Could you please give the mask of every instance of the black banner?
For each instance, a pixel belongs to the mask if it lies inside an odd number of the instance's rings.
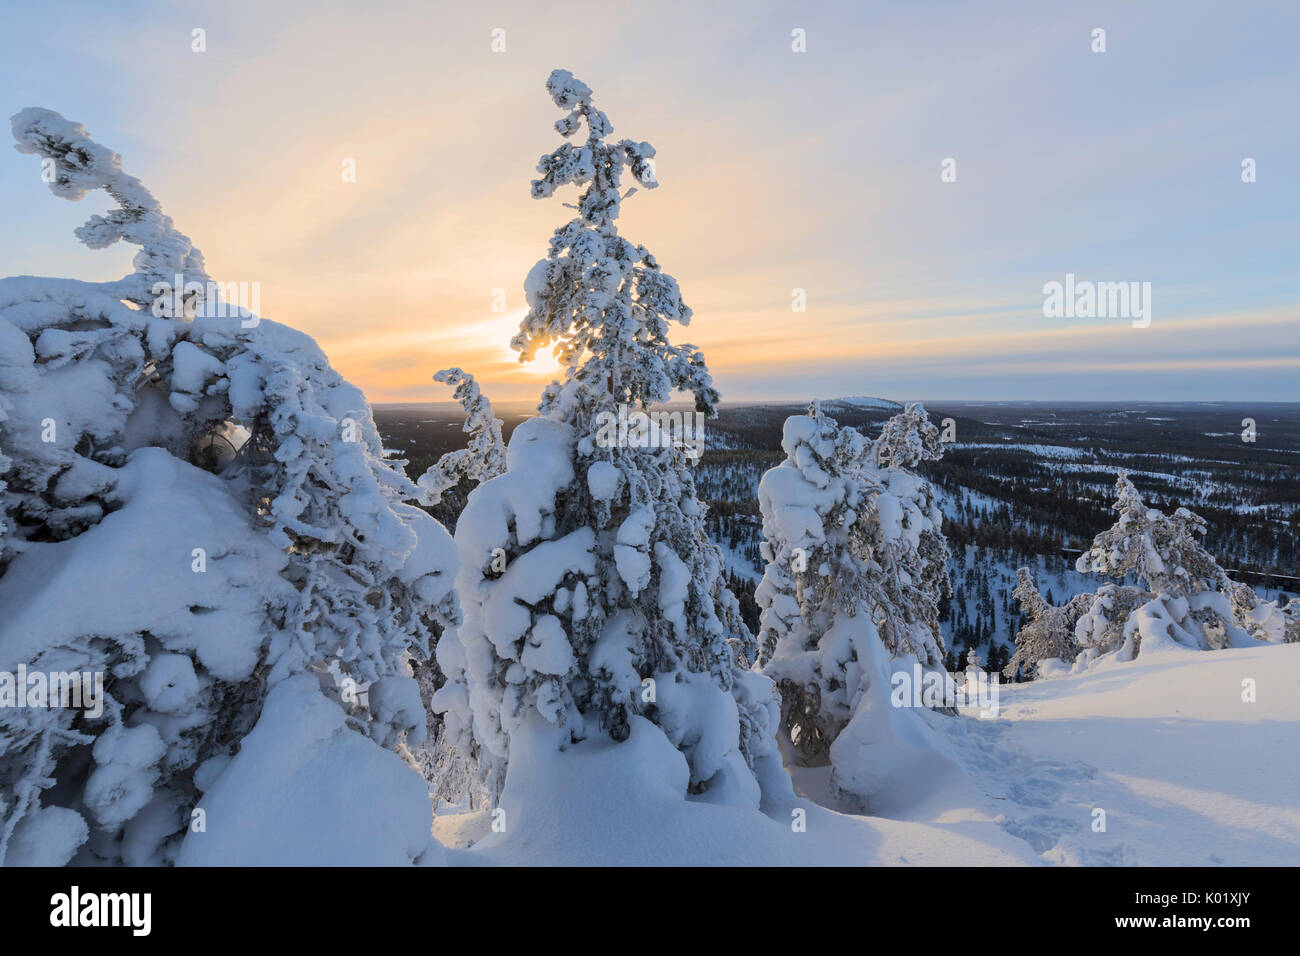
[[[1145,937],[1180,941],[1194,935],[1226,943],[1261,929],[1276,934],[1294,928],[1294,870],[1229,868],[1093,869],[829,869],[797,875],[787,870],[561,870],[546,872],[521,868],[460,867],[416,869],[179,869],[133,870],[78,869],[0,870],[0,907],[10,944],[34,936],[131,944],[148,941],[211,943],[290,937],[296,942],[371,943],[390,932],[425,931],[432,947],[444,933],[453,938],[489,927],[496,945],[502,932],[529,934],[576,919],[623,933],[662,932],[683,920],[694,922],[708,913],[717,933],[763,933],[774,920],[802,925],[837,912],[884,930],[893,922],[909,937],[924,925],[939,933],[958,932],[989,939],[1038,931],[1062,933],[1069,939]]]

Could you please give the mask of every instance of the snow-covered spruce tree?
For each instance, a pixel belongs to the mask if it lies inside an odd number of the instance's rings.
[[[446,453],[418,479],[423,505],[437,510],[441,506],[455,510],[449,522],[463,509],[466,496],[476,485],[506,472],[506,450],[502,437],[502,421],[494,416],[491,404],[472,375],[457,367],[438,371],[433,379],[455,387],[454,398],[461,404],[466,416],[462,429],[468,436],[466,448]],[[479,809],[491,799],[496,785],[487,783],[491,758],[469,734],[445,734],[444,716],[428,705],[447,679],[432,656],[413,662],[413,671],[426,707],[427,732],[423,743],[412,750],[415,761],[435,797],[455,801],[467,798],[472,809]]]
[[[690,791],[757,804],[761,795],[790,793],[775,744],[776,704],[769,681],[746,670],[754,650],[734,597],[725,586],[720,552],[704,533],[704,506],[696,496],[691,458],[654,428],[641,433],[647,440],[605,440],[620,409],[633,416],[681,391],[692,393],[697,411],[713,416],[719,397],[698,349],[669,342],[670,325],[692,318],[675,282],[646,249],[621,238],[616,227],[624,166],[646,188],[656,187],[649,143],[606,141],[613,129],[585,84],[558,69],[545,84],[556,105],[567,111],[555,128],[568,138],[586,124],[586,142],[565,144],[540,160],[531,195],[542,199],[568,183],[583,186],[576,218],[554,232],[547,257],[535,265],[524,283],[529,309],[512,344],[525,362],[549,344],[565,369],[565,381],[547,386],[537,416],[518,425],[510,440],[506,473],[475,488],[456,527],[464,624],[447,632],[437,646],[437,660],[449,680],[434,698],[451,734],[481,744],[492,758],[495,780],[520,747],[564,746],[600,734],[621,742],[631,735],[661,732],[686,757]]]
[[[503,473],[506,469],[506,451],[502,436],[502,421],[494,416],[491,402],[483,395],[473,376],[459,368],[449,368],[435,373],[434,380],[455,387],[454,396],[467,414],[462,430],[469,436],[466,448],[446,453],[416,481],[423,492],[422,503],[435,506],[447,490],[466,480],[474,485]]]
[[[1300,643],[1300,598],[1291,598],[1286,605],[1281,608],[1284,614],[1283,630],[1283,643]]]
[[[1076,569],[1081,572],[1092,572],[1122,579],[1132,575],[1150,592],[1182,597],[1213,590],[1227,591],[1229,583],[1225,572],[1199,543],[1207,528],[1204,519],[1185,508],[1179,508],[1171,517],[1147,506],[1124,470],[1117,475],[1115,511],[1119,515],[1114,525],[1097,536],[1089,549],[1076,560]]]
[[[942,531],[942,516],[933,486],[915,471],[921,462],[939,460],[943,453],[940,435],[921,403],[912,402],[886,422],[872,446],[877,468],[883,475],[885,488],[903,506],[900,527],[907,531],[892,538],[892,547],[882,550],[885,589],[893,591],[895,604],[907,609],[908,633],[892,644],[920,648],[923,644],[926,652],[914,651],[926,663],[938,664],[945,651],[940,633],[939,606],[952,590],[947,568],[952,555]],[[887,512],[881,513],[884,526],[892,529],[895,517]],[[875,500],[877,508],[888,507],[889,498]]]
[[[1141,588],[1130,585],[1108,583],[1099,587],[1095,593],[1085,593],[1077,596],[1085,605],[1084,611],[1075,623],[1074,638],[1076,658],[1085,662],[1119,650],[1128,642],[1128,627],[1130,616],[1147,601],[1147,595]]]
[[[1005,676],[1012,679],[1019,672],[1032,677],[1039,661],[1057,659],[1067,663],[1072,662],[1077,654],[1074,632],[1076,622],[1092,603],[1094,594],[1077,595],[1061,608],[1050,604],[1039,591],[1029,568],[1018,569],[1018,582],[1012,593],[1026,619],[1015,638],[1015,652],[1003,670]]]
[[[809,764],[832,763],[831,786],[844,795],[878,805],[905,765],[897,739],[917,736],[897,725],[914,717],[889,706],[889,659],[911,657],[926,669],[940,667],[945,652],[936,611],[946,589],[947,548],[932,486],[910,470],[922,460],[940,456],[939,436],[920,405],[912,404],[888,422],[874,443],[849,426],[841,428],[814,401],[807,415],[788,418],[783,429],[784,462],[764,474],[758,490],[765,539],[760,548],[768,565],[754,595],[761,609],[759,668],[779,685],[782,697],[782,736]]]
[[[827,625],[835,609],[855,613],[863,598],[876,609],[882,639],[891,654],[910,653],[929,666],[943,657],[937,607],[948,590],[947,565],[949,554],[933,487],[913,470],[922,460],[936,460],[943,454],[938,434],[920,403],[912,403],[884,424],[881,435],[872,443],[851,427],[840,428],[814,401],[808,415],[788,418],[782,438],[786,459],[763,477],[772,484],[766,506],[760,484],[766,546],[761,548],[767,564],[760,603],[764,610],[760,633],[760,665],[766,665],[793,620],[804,618],[813,629]],[[783,518],[801,507],[812,507],[822,528],[801,535],[796,528],[782,528]],[[797,495],[811,487],[821,491],[815,503],[799,503]]]
[[[77,231],[95,249],[122,239],[140,246],[133,273],[113,283],[26,277],[0,278],[0,445],[3,449],[3,566],[0,572],[0,672],[102,674],[102,707],[0,707],[0,860],[11,863],[170,862],[180,851],[201,793],[219,784],[228,766],[250,770],[238,750],[269,698],[295,681],[298,702],[330,694],[355,728],[389,749],[418,739],[425,722],[406,658],[426,653],[429,624],[457,620],[453,583],[457,555],[444,529],[408,501],[419,492],[384,455],[365,398],[338,375],[308,336],[223,305],[208,284],[202,257],[138,180],[123,173],[119,156],[90,140],[84,128],[48,110],[26,109],[11,121],[20,152],[38,154],[55,173],[50,189],[71,200],[103,187],[120,205]],[[356,684],[369,683],[369,709],[343,698],[326,668]],[[209,846],[232,845],[232,820],[210,834]],[[264,742],[287,729],[260,728]]]
[[[1300,599],[1292,598],[1285,604],[1275,601],[1262,601],[1253,588],[1241,583],[1234,583],[1229,593],[1229,598],[1235,622],[1255,639],[1270,643],[1291,643],[1300,642]]]
[[[1089,650],[1088,659],[1113,650],[1123,659],[1134,659],[1143,647],[1176,645],[1200,650],[1252,644],[1256,642],[1236,621],[1230,596],[1234,583],[1199,542],[1207,527],[1203,518],[1182,507],[1170,516],[1146,505],[1124,470],[1117,475],[1116,524],[1095,537],[1091,547],[1077,558],[1076,570],[1103,574],[1119,580],[1136,579],[1137,586],[1125,584],[1100,589],[1076,626],[1076,643]]]

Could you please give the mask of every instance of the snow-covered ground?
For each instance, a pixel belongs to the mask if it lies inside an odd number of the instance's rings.
[[[989,755],[987,764],[975,768],[988,794],[1005,808],[1006,826],[1040,848],[1049,862],[1137,865],[1293,865],[1300,856],[1300,644],[1205,652],[1149,650],[1133,662],[1103,664],[1084,674],[1002,687],[1002,718],[980,727]],[[1106,832],[1093,832],[1093,810],[1105,810]]]
[[[824,770],[796,770],[794,802],[760,812],[681,798],[684,762],[649,726],[638,726],[628,743],[586,743],[550,758],[513,765],[497,833],[488,814],[439,812],[433,826],[452,864],[1038,865],[1293,865],[1300,852],[1300,644],[1236,650],[1151,652],[1132,662],[1104,664],[1084,674],[1001,687],[1000,714],[989,720],[964,707],[960,717],[927,716],[941,751],[955,766],[924,781],[928,794],[894,818],[848,814],[824,808]],[[1254,680],[1255,703],[1242,700],[1246,680]],[[798,811],[803,809],[806,829],[798,831]]]

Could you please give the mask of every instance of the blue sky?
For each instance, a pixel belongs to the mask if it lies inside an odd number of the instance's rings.
[[[625,202],[620,228],[678,278],[696,321],[679,335],[704,348],[725,399],[743,400],[872,393],[897,398],[1297,401],[1300,363],[1300,123],[1300,3],[776,3],[64,4],[45,8],[3,0],[0,77],[5,115],[32,104],[60,111],[117,151],[203,251],[215,278],[261,283],[263,313],[315,335],[341,370],[377,401],[446,400],[431,372],[451,364],[475,371],[501,399],[531,397],[554,368],[518,368],[505,345],[522,309],[521,280],[570,210],[527,197],[536,158],[559,143],[543,81],[552,67],[568,68],[594,88],[618,135],[654,143],[662,187]],[[130,250],[84,250],[70,231],[108,203],[100,196],[72,205],[47,193],[34,158],[0,150],[0,273],[112,278],[128,270]],[[1151,282],[1152,326],[1136,330],[1124,318],[1045,319],[1042,286],[1069,273],[1086,280]],[[358,182],[340,182],[342,159],[356,159]],[[1242,158],[1256,160],[1257,182],[1241,182]],[[791,312],[792,289],[806,290],[807,312]],[[956,160],[957,182],[940,181],[943,159]],[[191,51],[193,28],[206,30],[207,52]],[[1106,53],[1091,51],[1095,27],[1106,29]],[[793,29],[806,31],[806,53],[791,51]],[[505,29],[506,52],[491,51],[494,28]],[[492,312],[495,289],[506,290],[506,313]]]

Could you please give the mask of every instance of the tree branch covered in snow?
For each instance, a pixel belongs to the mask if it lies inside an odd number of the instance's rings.
[[[465,480],[477,484],[506,471],[506,451],[502,436],[502,421],[494,417],[491,403],[481,392],[472,375],[458,368],[443,369],[433,375],[436,381],[455,386],[454,397],[467,413],[462,430],[470,436],[466,448],[446,453],[417,480],[423,493],[422,504],[436,505],[445,491]]]
[[[49,186],[54,195],[75,201],[102,187],[119,205],[105,216],[93,215],[75,233],[90,249],[103,249],[120,240],[142,247],[132,260],[136,271],[119,284],[121,297],[144,308],[153,302],[155,282],[174,284],[178,274],[184,282],[208,283],[202,255],[186,235],[179,232],[150,191],[137,178],[122,171],[120,155],[91,140],[83,127],[50,110],[29,107],[12,116],[11,124],[17,152],[38,155],[54,164]]]

